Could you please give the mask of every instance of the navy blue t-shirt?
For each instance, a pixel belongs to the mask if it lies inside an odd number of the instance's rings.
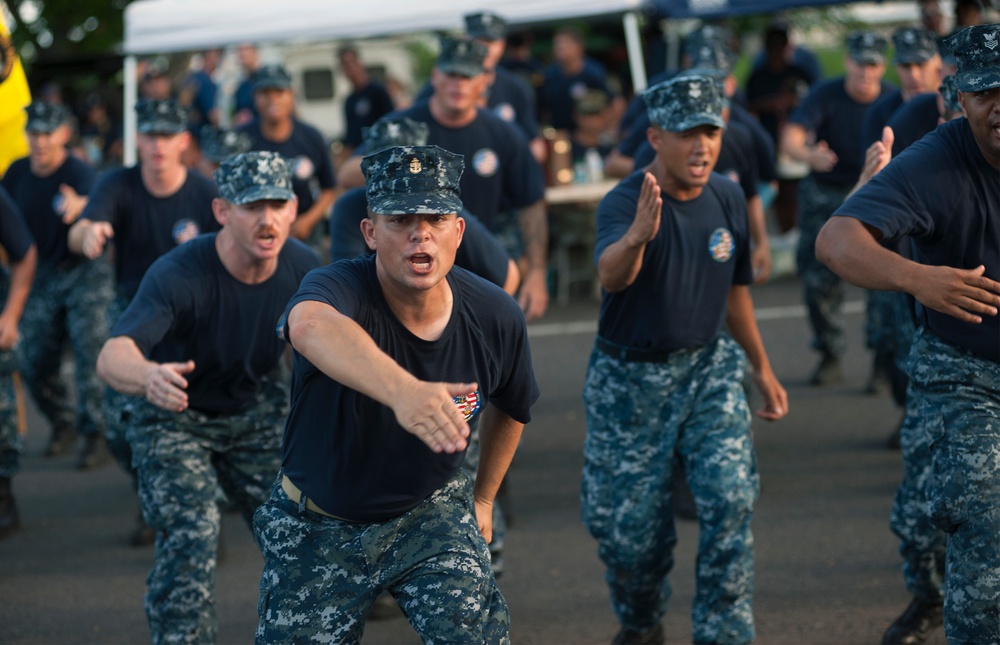
[[[844,187],[852,186],[860,175],[864,150],[861,146],[861,136],[865,113],[871,104],[859,103],[850,97],[845,90],[843,76],[816,85],[789,117],[789,122],[801,125],[808,131],[814,131],[816,141],[826,141],[838,158],[837,163],[830,172],[812,172],[812,176],[818,181]],[[883,81],[880,97],[893,89]]]
[[[26,223],[17,205],[1,184],[0,187],[0,244],[14,263],[20,261],[29,250],[34,241]]]
[[[111,337],[126,336],[132,339],[146,357],[157,362],[195,362],[195,370],[187,376],[190,407],[200,411],[215,413],[235,413],[247,407],[254,399],[261,380],[275,368],[286,345],[275,332],[285,307],[306,274],[319,265],[319,259],[307,246],[295,239],[288,239],[281,251],[276,272],[261,284],[246,284],[233,277],[222,263],[215,246],[216,233],[201,236],[171,251],[156,261],[146,274],[135,297],[112,329]]]
[[[84,162],[70,155],[60,167],[47,177],[39,177],[31,172],[29,158],[24,158],[14,162],[8,169],[3,179],[3,185],[17,204],[26,221],[37,247],[39,265],[54,266],[68,260],[76,262],[77,258],[68,250],[67,241],[69,226],[62,222],[64,200],[59,190],[60,185],[70,185],[81,197],[89,194],[96,178],[96,172]]]
[[[746,91],[747,99],[752,108],[756,102],[781,96],[800,96],[804,88],[808,87],[814,79],[810,78],[809,72],[794,64],[789,64],[785,69],[778,71],[770,69],[763,65],[755,67],[746,82]],[[769,134],[774,142],[778,141],[783,120],[788,115],[768,109],[759,109],[758,116],[760,123]]]
[[[366,86],[351,93],[347,98],[344,105],[345,127],[344,144],[353,148],[360,146],[363,139],[363,128],[370,127],[383,116],[393,111],[394,106],[390,97],[383,85],[375,81],[370,81]]]
[[[209,123],[210,112],[216,107],[217,85],[207,73],[202,70],[191,72],[182,82],[180,91],[181,103],[188,108],[189,123],[193,126],[196,133],[202,125]]]
[[[861,154],[861,164],[863,168],[867,148],[873,143],[882,139],[882,128],[887,124],[893,114],[904,105],[902,94],[897,88],[892,91],[883,95],[866,111],[862,127]]]
[[[939,110],[937,93],[924,93],[914,97],[898,109],[885,124],[892,128],[894,135],[892,152],[895,156],[936,128],[941,117]]]
[[[622,347],[652,351],[668,351],[705,345],[718,335],[724,323],[728,296],[733,285],[747,285],[753,282],[746,201],[738,185],[714,172],[708,184],[696,199],[680,202],[664,193],[660,227],[654,239],[646,246],[641,268],[634,282],[622,291],[603,294],[598,333],[604,339]],[[637,171],[620,182],[600,203],[597,212],[595,264],[607,247],[621,239],[633,222],[644,173]]]
[[[255,118],[258,116],[254,100],[253,89],[253,77],[245,79],[240,83],[233,96],[234,104],[233,108],[235,113],[245,110],[249,110]]]
[[[927,265],[971,269],[984,264],[986,278],[1000,280],[1000,172],[986,161],[965,118],[943,124],[904,151],[836,211],[833,215],[853,217],[879,230],[888,244],[907,236],[912,239],[913,261]],[[966,323],[918,304],[917,322],[945,340],[994,362],[1000,362],[1000,318],[985,315],[981,324]]]
[[[203,233],[217,231],[220,227],[214,216],[211,203],[218,195],[215,183],[196,172],[189,171],[184,184],[171,196],[160,198],[149,193],[141,179],[140,166],[116,169],[101,175],[90,194],[88,204],[80,218],[96,222],[109,222],[114,231],[116,282],[119,295],[128,298],[134,295],[144,274],[154,261],[175,247]]]
[[[298,213],[300,214],[310,209],[315,202],[315,197],[321,190],[335,188],[333,164],[329,149],[321,133],[313,127],[297,119],[293,119],[293,130],[288,139],[282,142],[276,142],[265,139],[261,131],[258,119],[238,128],[251,136],[251,150],[277,152],[287,159],[292,176],[293,190],[298,200]]]
[[[422,102],[393,115],[427,123],[429,127],[428,143],[465,156],[465,168],[460,181],[461,199],[466,209],[477,216],[489,230],[495,230],[497,214],[506,208],[524,208],[544,198],[543,173],[531,153],[524,135],[518,129],[487,110],[480,109],[474,121],[464,127],[452,128],[441,125],[432,116],[427,102]]]
[[[745,108],[734,100],[730,107],[730,123],[738,124],[746,128],[752,139],[752,149],[756,156],[756,163],[759,180],[767,182],[777,180],[775,143],[768,132],[761,124],[759,120]]]
[[[554,64],[545,69],[544,82],[540,90],[540,104],[548,113],[551,126],[557,129],[572,130],[576,128],[572,116],[576,101],[584,95],[588,89],[599,89],[612,96],[606,81],[606,72],[600,64],[587,58],[580,72],[572,76],[567,76],[558,65]]]
[[[461,468],[465,453],[436,453],[399,426],[391,409],[327,377],[296,351],[293,360],[291,409],[286,426],[282,451],[282,469],[319,508],[345,519],[368,522],[387,520],[407,512],[443,485]],[[516,302],[499,288],[458,267],[446,276],[454,297],[452,314],[440,338],[429,342],[414,335],[396,318],[386,302],[377,277],[375,255],[333,263],[310,273],[288,305],[287,312],[300,302],[315,301],[330,305],[359,324],[382,350],[416,378],[429,381],[478,383],[479,391],[467,395],[465,415],[470,426],[477,424],[482,410],[490,403],[520,423],[530,422],[530,409],[538,396],[524,318]]]
[[[459,215],[467,221],[462,241],[456,253],[455,265],[466,269],[501,287],[504,285],[509,267],[509,257],[503,247],[475,216],[465,210]],[[330,240],[330,260],[351,259],[361,255],[374,253],[368,248],[360,228],[360,222],[367,217],[368,206],[365,187],[358,187],[348,191],[339,197],[333,208],[329,224]]]

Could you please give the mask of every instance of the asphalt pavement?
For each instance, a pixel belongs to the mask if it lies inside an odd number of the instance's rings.
[[[755,513],[757,644],[877,644],[884,629],[907,604],[895,539],[887,526],[892,497],[902,473],[900,454],[884,449],[885,440],[901,416],[888,397],[864,394],[871,358],[863,347],[863,292],[848,291],[849,350],[845,359],[846,383],[821,390],[806,384],[817,357],[810,349],[798,281],[783,279],[753,290],[762,334],[776,372],[790,394],[790,415],[779,423],[753,422],[763,492]],[[75,470],[73,457],[41,458],[49,429],[31,408],[27,456],[13,486],[22,514],[23,530],[0,543],[0,643],[134,643],[149,642],[141,598],[154,551],[126,544],[138,506],[127,477],[113,464],[89,473]],[[608,643],[617,629],[594,544],[579,520],[579,486],[585,425],[581,391],[597,318],[597,303],[579,293],[569,306],[552,308],[546,318],[530,326],[535,368],[542,392],[509,475],[513,520],[506,543],[506,571],[499,583],[511,609],[513,643]],[[257,590],[262,562],[248,529],[237,514],[224,516],[217,588],[220,643],[250,643],[255,629]],[[680,522],[671,602],[665,625],[669,644],[691,642],[690,610],[698,529],[695,522]],[[364,644],[420,642],[403,618],[369,623]],[[928,643],[945,643],[939,630]]]

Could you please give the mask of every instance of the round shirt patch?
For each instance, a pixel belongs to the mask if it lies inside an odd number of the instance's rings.
[[[583,81],[577,81],[571,85],[570,90],[570,95],[574,100],[578,100],[582,98],[586,93],[589,88]]]
[[[711,234],[709,242],[709,251],[713,259],[718,262],[725,262],[732,257],[735,246],[734,239],[731,233],[727,229],[719,227]]]
[[[494,107],[494,112],[503,120],[507,122],[513,122],[516,117],[516,112],[513,106],[509,103],[500,103]]]
[[[475,391],[464,395],[454,397],[453,399],[459,411],[467,422],[479,411],[481,404],[481,396],[479,391]]]
[[[52,208],[54,213],[57,217],[62,218],[66,211],[66,197],[61,193],[57,193],[53,196],[52,203]]]
[[[473,158],[473,167],[478,175],[485,177],[491,177],[499,170],[499,162],[497,154],[491,149],[487,148],[483,148],[474,153]]]
[[[291,161],[291,173],[296,179],[303,180],[307,180],[314,175],[314,166],[312,160],[304,156],[299,156],[292,160]]]
[[[174,223],[172,230],[172,237],[177,245],[185,243],[196,237],[200,234],[200,230],[198,224],[189,218],[185,218]]]
[[[370,101],[366,98],[362,98],[357,101],[355,108],[356,115],[362,117],[366,116],[370,113],[371,109]]]
[[[737,170],[731,169],[723,172],[722,174],[729,179],[738,185],[740,182],[740,176]]]

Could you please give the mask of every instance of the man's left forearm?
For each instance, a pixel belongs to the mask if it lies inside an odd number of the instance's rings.
[[[488,405],[484,412],[479,426],[480,448],[480,460],[475,485],[474,496],[477,501],[492,502],[509,467],[519,442],[524,425],[492,405]]]

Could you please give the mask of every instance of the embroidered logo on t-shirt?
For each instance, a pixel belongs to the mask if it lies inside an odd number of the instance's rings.
[[[475,391],[467,394],[454,397],[454,401],[459,410],[463,415],[465,420],[468,421],[478,412],[481,406],[481,396],[479,391]]]
[[[726,229],[721,227],[712,232],[709,242],[709,251],[713,259],[718,262],[724,262],[732,257],[735,245],[733,235]]]
[[[175,244],[180,245],[185,243],[196,237],[200,234],[200,229],[197,223],[187,217],[178,221],[173,225],[172,234]]]
[[[292,175],[299,180],[307,180],[314,175],[314,164],[307,156],[300,156],[290,161],[290,167]]]
[[[483,177],[491,177],[496,173],[499,167],[499,162],[497,154],[491,149],[487,148],[483,148],[474,153],[473,158],[473,166],[477,174]]]
[[[509,103],[504,102],[499,104],[494,107],[495,114],[505,121],[510,122],[514,121],[516,114],[514,107]]]

